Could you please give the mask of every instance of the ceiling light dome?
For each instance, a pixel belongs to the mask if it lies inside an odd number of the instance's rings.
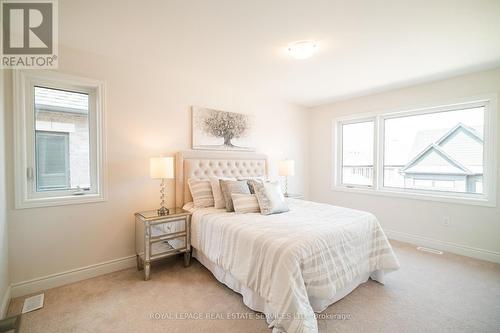
[[[289,45],[288,50],[288,51],[293,58],[297,59],[304,59],[309,58],[317,51],[318,47],[317,42],[308,40],[303,40],[305,41],[298,41],[293,43]]]

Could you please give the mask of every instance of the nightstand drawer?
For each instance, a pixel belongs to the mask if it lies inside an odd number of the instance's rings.
[[[153,243],[151,245],[151,260],[153,260],[181,252],[186,251],[186,237],[180,237],[178,238],[172,239],[168,241]]]
[[[284,195],[286,199],[287,198],[296,199],[302,199],[300,200],[304,199],[304,196],[301,194],[293,194],[289,193]]]
[[[165,234],[162,234],[155,236],[150,237],[150,243],[154,243],[168,241],[178,238],[183,237],[185,238],[187,235],[187,233],[183,231],[179,232]]]
[[[181,219],[177,221],[173,221],[165,222],[161,223],[151,224],[151,236],[154,237],[166,234],[169,234],[179,232],[185,232],[186,230],[186,219]]]

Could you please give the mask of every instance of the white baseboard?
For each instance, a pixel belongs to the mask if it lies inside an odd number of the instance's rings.
[[[11,286],[8,286],[3,296],[0,306],[0,319],[4,319],[7,314],[8,309],[11,297]]]
[[[5,314],[11,297],[18,297],[67,284],[72,283],[105,274],[132,267],[136,265],[136,255],[130,256],[67,271],[12,284],[7,290],[0,305],[0,319]],[[416,245],[429,247],[448,252],[493,262],[500,263],[500,253],[496,252],[433,239],[388,229],[384,229],[388,238]]]
[[[126,257],[112,260],[88,266],[67,271],[16,283],[13,283],[11,287],[11,297],[17,297],[38,292],[44,290],[49,289],[63,285],[72,283],[90,278],[128,268],[132,267],[136,265],[136,255]]]
[[[500,263],[500,252],[498,252],[482,249],[434,239],[392,230],[384,229],[385,232],[388,238],[416,245],[428,247],[443,251],[466,256],[497,263]]]

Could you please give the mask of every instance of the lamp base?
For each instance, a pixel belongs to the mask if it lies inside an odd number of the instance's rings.
[[[161,207],[161,208],[157,210],[158,215],[161,216],[168,215],[169,213],[169,209],[165,208],[166,207]]]
[[[166,208],[165,207],[165,201],[166,183],[166,179],[163,178],[161,181],[160,188],[160,196],[161,202],[160,204],[161,208],[157,210],[157,214],[160,216],[168,215],[169,214],[169,210]]]

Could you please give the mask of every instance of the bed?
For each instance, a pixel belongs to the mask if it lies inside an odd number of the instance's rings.
[[[264,313],[273,332],[318,332],[315,313],[319,313],[354,290],[357,286],[370,278],[383,283],[384,274],[399,268],[399,263],[387,239],[376,218],[371,213],[302,200],[288,199],[289,212],[265,216],[257,213],[241,214],[229,213],[222,209],[208,208],[194,208],[187,184],[189,178],[205,179],[211,176],[230,177],[256,177],[268,175],[268,161],[265,155],[249,153],[220,153],[190,151],[178,153],[176,169],[176,204],[192,212],[191,241],[194,257],[208,269],[220,281],[236,292],[242,294],[244,303],[253,310]]]

